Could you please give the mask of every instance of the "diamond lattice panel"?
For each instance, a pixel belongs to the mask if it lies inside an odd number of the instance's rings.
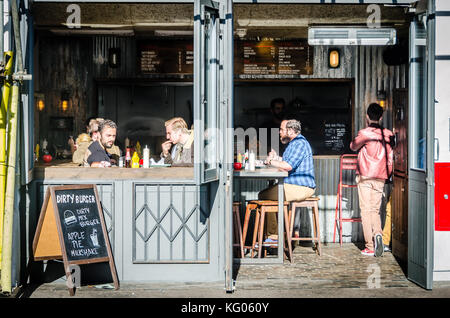
[[[197,186],[191,185],[137,185],[135,187],[134,231],[133,262],[159,262],[182,261],[203,262],[209,259],[208,247],[209,235],[208,231],[209,221],[204,212],[207,203],[205,193],[200,193]]]

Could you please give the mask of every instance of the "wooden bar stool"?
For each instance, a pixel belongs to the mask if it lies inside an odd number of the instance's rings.
[[[266,200],[257,200],[253,201],[250,201],[251,204],[255,204],[260,214],[259,220],[258,233],[258,258],[261,258],[263,245],[266,246],[274,246],[274,244],[267,244],[263,243],[265,217],[266,213],[278,213],[278,201]],[[290,262],[292,262],[292,252],[291,241],[289,240],[290,236],[289,224],[288,209],[289,202],[285,201],[284,204],[284,218],[285,220],[284,225],[287,244],[287,252]],[[278,234],[278,240],[281,238],[280,234]],[[253,246],[256,245],[254,241]],[[278,247],[278,241],[276,245]]]
[[[239,202],[233,202],[233,224],[234,240],[233,247],[237,247],[238,248],[240,252],[241,258],[244,258],[244,246],[242,232],[241,222],[240,215],[240,211],[241,203]]]
[[[256,204],[249,202],[248,202],[246,206],[246,212],[245,212],[242,238],[243,242],[243,248],[247,248],[251,249],[251,258],[253,258],[257,234],[258,232],[258,227],[260,216],[260,214]],[[248,229],[249,222],[251,215],[252,212],[255,212],[255,220],[253,232],[253,236],[252,245],[250,246],[245,246]]]
[[[297,207],[312,207],[313,230],[313,234],[314,233],[312,237],[299,237],[297,238],[290,236],[290,241],[294,240],[301,241],[311,241],[315,242],[316,246],[316,251],[317,249],[319,255],[321,255],[320,229],[319,220],[319,216],[318,201],[321,200],[317,197],[310,197],[303,201],[291,201],[291,209],[289,213],[290,233],[293,234],[293,229],[296,210]]]

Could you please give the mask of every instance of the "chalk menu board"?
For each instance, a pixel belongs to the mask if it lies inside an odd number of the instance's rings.
[[[342,123],[324,123],[324,135],[325,137],[324,144],[326,148],[332,151],[341,152],[346,148],[345,142],[347,141],[345,139],[347,132],[346,124]]]
[[[95,193],[92,187],[87,189],[55,190],[55,196],[65,248],[68,261],[73,261],[90,259],[95,258],[107,258],[108,254],[98,208]]]
[[[82,283],[77,279],[76,270],[71,265],[83,265],[90,266],[94,263],[108,263],[115,289],[119,289],[119,284],[100,202],[96,186],[92,184],[82,185],[51,186],[47,188],[33,242],[33,261],[63,259],[67,280],[67,286],[72,297],[75,293],[76,287],[75,282]],[[101,274],[97,272],[95,276],[102,276],[104,269]]]
[[[193,40],[149,40],[147,41],[138,41],[138,68],[141,74],[180,75],[193,75],[193,62],[194,58],[193,45]]]
[[[235,50],[234,54],[235,64],[235,73],[237,78],[242,79],[280,79],[299,78],[303,75],[313,75],[313,48],[308,45],[307,41],[302,40],[292,41],[276,41],[278,40],[254,41],[244,40],[235,42]]]
[[[314,155],[339,155],[352,152],[349,147],[352,138],[350,115],[343,109],[339,111],[332,111],[328,109],[324,110],[319,109],[311,110],[303,112],[297,115],[290,115],[291,118],[295,118],[301,121],[302,125],[302,133],[310,144]]]

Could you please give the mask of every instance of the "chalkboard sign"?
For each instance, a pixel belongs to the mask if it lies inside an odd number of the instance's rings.
[[[341,108],[333,109],[329,108],[325,109],[318,107],[299,112],[295,115],[291,114],[289,118],[295,118],[301,121],[302,125],[302,133],[310,144],[314,155],[340,155],[351,152],[349,147],[351,140],[351,114],[348,109]]]
[[[105,262],[109,262],[111,272],[115,287],[119,288],[115,266],[107,233],[100,202],[98,198],[98,193],[95,185],[69,185],[65,186],[51,186],[47,189],[33,243],[33,255],[35,260],[63,259],[68,281],[73,281],[69,265],[74,264],[85,264]],[[70,295],[74,295],[74,288],[69,288]]]
[[[54,190],[57,204],[63,239],[68,261],[85,260],[108,257],[108,253],[102,229],[96,196],[93,188],[87,189],[78,189]]]
[[[341,152],[346,148],[346,143],[347,125],[344,123],[324,123],[324,135],[325,137],[324,144],[326,148],[332,151]]]

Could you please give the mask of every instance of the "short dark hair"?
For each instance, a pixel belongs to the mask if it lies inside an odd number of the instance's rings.
[[[286,105],[285,100],[282,98],[276,98],[272,100],[270,104],[271,109],[273,109],[275,106],[275,104],[282,104],[284,108]]]
[[[98,131],[101,132],[105,127],[109,127],[112,128],[117,129],[117,125],[111,120],[110,120],[107,119],[100,122],[99,123]]]
[[[375,103],[371,103],[368,107],[367,112],[367,114],[370,120],[375,121],[379,121],[383,114],[383,109],[379,104]]]

